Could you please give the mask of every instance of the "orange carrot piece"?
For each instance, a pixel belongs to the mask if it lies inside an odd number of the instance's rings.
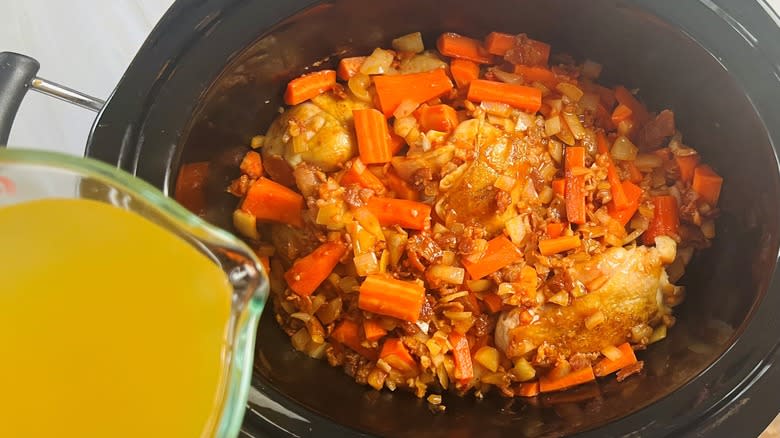
[[[496,313],[500,311],[503,305],[503,301],[499,295],[495,293],[488,293],[483,296],[483,301],[491,314]]]
[[[625,195],[628,203],[622,208],[618,208],[614,200],[608,204],[608,211],[610,216],[619,222],[624,226],[629,222],[638,209],[643,190],[638,186],[629,181],[623,181],[621,184],[623,192]]]
[[[612,201],[616,209],[620,210],[629,207],[629,201],[625,193],[616,167],[611,157],[610,150],[609,151],[610,146],[604,133],[600,131],[596,135],[597,141],[597,149],[600,154],[605,155],[607,163],[607,179],[610,184],[612,197]]]
[[[596,364],[593,369],[596,376],[601,377],[605,376],[633,364],[637,362],[637,359],[633,350],[630,344],[627,342],[616,348],[623,354],[616,360],[611,360],[605,357]]]
[[[375,351],[365,347],[361,343],[358,324],[350,320],[344,320],[336,326],[330,336],[331,338],[355,351],[365,357],[372,360],[376,360],[377,356]]]
[[[488,64],[493,62],[492,56],[481,45],[480,41],[454,33],[443,33],[437,41],[437,48],[442,55],[455,58],[459,58],[469,60],[481,64]]]
[[[415,113],[421,126],[423,131],[435,130],[445,132],[451,132],[458,124],[458,118],[457,113],[453,107],[445,104],[440,104],[431,106],[424,105],[418,109]]]
[[[242,173],[247,175],[251,178],[258,178],[262,176],[263,170],[262,158],[258,152],[252,151],[248,151],[244,157],[240,165],[240,170]]]
[[[542,102],[542,91],[536,88],[513,84],[478,79],[471,82],[467,96],[467,99],[471,101],[490,101],[504,103],[530,113],[535,113],[541,108]]]
[[[389,141],[389,132],[387,122],[382,113],[377,110],[372,108],[360,109],[353,110],[354,125],[357,139],[360,158],[366,164],[379,164],[389,162],[392,157],[392,153]]]
[[[645,123],[650,117],[648,112],[643,104],[637,100],[633,94],[623,86],[617,86],[614,91],[615,97],[619,104],[624,105],[630,109],[632,113],[632,119],[636,124],[641,125]]]
[[[574,175],[573,172],[577,169],[583,169],[585,166],[585,147],[566,147],[565,152],[565,180],[566,184],[565,191],[565,203],[567,219],[570,223],[581,224],[585,223],[586,219],[585,190],[585,180],[584,175]]]
[[[397,174],[393,169],[389,169],[385,175],[385,183],[389,190],[394,192],[396,198],[412,201],[419,201],[419,193],[408,183],[399,176]]]
[[[654,215],[649,224],[648,228],[643,235],[643,243],[646,245],[652,245],[656,236],[665,235],[676,235],[679,224],[679,220],[677,199],[673,196],[669,195],[663,196],[656,196],[652,198],[654,209]]]
[[[363,310],[412,322],[416,322],[425,299],[425,287],[417,283],[398,280],[388,276],[380,275],[369,275],[361,285],[359,290],[358,307]]]
[[[190,163],[181,165],[177,179],[174,197],[175,200],[190,211],[196,214],[204,214],[206,209],[205,185],[209,170],[209,162],[200,162]]]
[[[539,243],[539,249],[541,254],[547,256],[574,249],[579,248],[581,244],[580,238],[576,234],[571,236],[562,236],[560,237],[542,240]]]
[[[492,32],[485,37],[484,44],[485,49],[491,54],[500,56],[504,56],[508,50],[514,47],[516,39],[514,35],[497,32]]]
[[[683,182],[690,183],[692,182],[694,175],[695,168],[699,165],[700,157],[697,153],[693,155],[685,156],[675,156],[675,160],[679,169],[680,174],[680,178]]]
[[[359,56],[355,57],[342,58],[339,63],[337,71],[337,74],[340,79],[344,81],[348,81],[351,78],[356,74],[357,74],[360,68],[367,57],[365,56]]]
[[[461,262],[470,275],[472,279],[480,279],[506,266],[517,262],[522,259],[522,255],[516,246],[508,239],[503,235],[494,238],[488,242],[487,248],[483,256],[480,260],[473,262],[463,257]]]
[[[595,380],[595,377],[592,366],[588,366],[579,370],[573,371],[563,377],[553,378],[546,376],[542,376],[539,380],[540,388],[540,392],[550,392],[568,388]]]
[[[473,80],[478,79],[480,71],[480,68],[478,64],[472,61],[464,59],[456,59],[451,60],[450,67],[450,71],[457,86],[461,88],[468,86]]]
[[[390,117],[401,103],[405,99],[421,104],[429,100],[439,97],[453,89],[453,84],[442,67],[428,72],[399,75],[378,75],[373,77],[379,106],[386,117]]]
[[[242,210],[252,214],[258,219],[284,223],[299,227],[303,225],[301,213],[303,208],[304,201],[302,196],[292,190],[265,177],[260,177],[253,183],[241,205]]]
[[[288,271],[284,275],[286,281],[290,289],[300,296],[310,296],[330,274],[346,251],[346,246],[339,242],[325,242],[308,255],[298,259]]]
[[[629,174],[629,181],[638,184],[643,180],[643,176],[641,172],[637,166],[631,161],[625,161],[624,164]]]
[[[455,367],[454,372],[455,377],[462,385],[468,383],[474,378],[474,374],[471,353],[467,337],[453,330],[449,335],[449,341],[452,345],[453,358]]]
[[[284,96],[284,100],[287,105],[295,105],[317,96],[333,88],[336,83],[336,71],[332,70],[323,70],[301,76],[289,82]]]
[[[356,184],[372,190],[377,194],[382,195],[386,190],[385,186],[377,176],[366,168],[365,164],[361,161],[359,157],[355,157],[340,178],[340,185],[345,187],[351,184]]]
[[[423,203],[401,199],[374,197],[368,200],[367,207],[377,218],[382,226],[387,226],[398,225],[404,228],[418,230],[424,230],[429,224],[429,220],[431,212],[431,206]]]
[[[560,81],[553,71],[544,67],[520,65],[515,65],[514,69],[514,73],[522,76],[526,84],[530,84],[534,82],[538,82],[550,88],[555,88]]]
[[[555,194],[559,195],[563,197],[565,194],[565,180],[564,178],[560,178],[552,181],[552,188]]]
[[[388,140],[390,147],[391,155],[394,156],[405,146],[406,142],[404,138],[399,136],[391,131],[389,134],[389,140]]]
[[[722,186],[723,178],[716,173],[710,166],[704,164],[696,167],[694,171],[692,186],[691,187],[699,196],[703,200],[712,206],[718,205],[717,204]]]
[[[387,331],[374,319],[365,319],[363,322],[363,329],[364,335],[366,340],[371,341],[377,341],[386,335]]]
[[[633,113],[631,109],[627,106],[621,103],[614,110],[611,116],[612,123],[616,126],[623,121],[630,120]]]
[[[540,385],[538,381],[530,382],[521,383],[517,394],[522,397],[532,397],[537,396],[540,392]]]
[[[386,362],[392,367],[404,373],[408,373],[416,370],[416,363],[406,347],[399,338],[388,338],[383,345],[379,357]]]
[[[548,223],[546,229],[547,234],[549,238],[553,239],[558,237],[562,234],[566,227],[566,223]]]

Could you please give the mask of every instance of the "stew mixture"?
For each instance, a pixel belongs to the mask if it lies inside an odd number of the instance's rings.
[[[227,190],[241,199],[233,217],[235,228],[252,244],[270,271],[276,319],[297,350],[340,367],[358,382],[378,389],[409,389],[440,411],[442,391],[481,396],[492,389],[505,396],[530,397],[575,386],[616,372],[619,381],[643,370],[635,352],[663,339],[675,320],[671,310],[684,298],[684,288],[675,285],[696,249],[710,246],[722,180],[683,139],[670,109],[651,113],[626,86],[609,88],[596,83],[603,66],[589,60],[579,63],[567,55],[551,55],[550,45],[527,37],[493,32],[481,41],[449,32],[438,37],[435,51],[425,49],[420,32],[393,39],[392,49],[377,48],[369,55],[340,59],[337,70],[319,70],[291,80],[284,95],[286,106],[264,135],[255,137],[240,166],[241,174]],[[182,177],[204,171],[199,163],[184,168]]]

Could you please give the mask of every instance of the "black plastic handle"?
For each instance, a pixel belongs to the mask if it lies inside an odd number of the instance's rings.
[[[41,65],[34,59],[20,54],[9,52],[0,52],[0,147],[4,147],[7,143],[12,125],[15,117],[31,81],[36,75]]]

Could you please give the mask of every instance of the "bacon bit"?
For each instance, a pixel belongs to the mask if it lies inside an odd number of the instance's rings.
[[[638,373],[642,371],[644,363],[644,361],[637,361],[635,363],[625,367],[617,372],[616,377],[617,382],[621,382],[630,376]]]

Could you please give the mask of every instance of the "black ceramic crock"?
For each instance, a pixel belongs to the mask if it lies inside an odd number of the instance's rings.
[[[87,155],[112,163],[171,193],[181,163],[206,160],[212,163],[208,184],[209,220],[226,228],[236,200],[223,193],[252,135],[262,133],[277,113],[284,84],[319,60],[321,66],[334,66],[338,57],[364,53],[398,35],[421,30],[429,46],[439,32],[452,31],[479,37],[490,31],[521,32],[552,43],[554,50],[603,62],[605,81],[634,86],[651,109],[673,108],[684,136],[725,178],[717,240],[711,249],[697,256],[682,281],[689,293],[686,302],[677,309],[678,323],[664,340],[639,354],[646,363],[644,372],[619,384],[609,380],[530,402],[490,395],[483,399],[445,397],[446,413],[432,415],[425,402],[405,393],[377,392],[355,384],[339,370],[296,353],[269,314],[261,321],[252,387],[242,433],[246,436],[360,436],[365,435],[441,437],[546,436],[757,436],[780,410],[780,315],[780,283],[774,278],[780,240],[780,175],[775,146],[780,139],[780,19],[766,1],[730,0],[596,0],[592,1],[542,0],[363,1],[359,0],[306,1],[177,0],[149,36],[95,122],[87,145]],[[18,58],[0,58],[0,119],[0,140],[4,139],[23,92],[17,85],[33,77],[38,66],[14,65]]]

